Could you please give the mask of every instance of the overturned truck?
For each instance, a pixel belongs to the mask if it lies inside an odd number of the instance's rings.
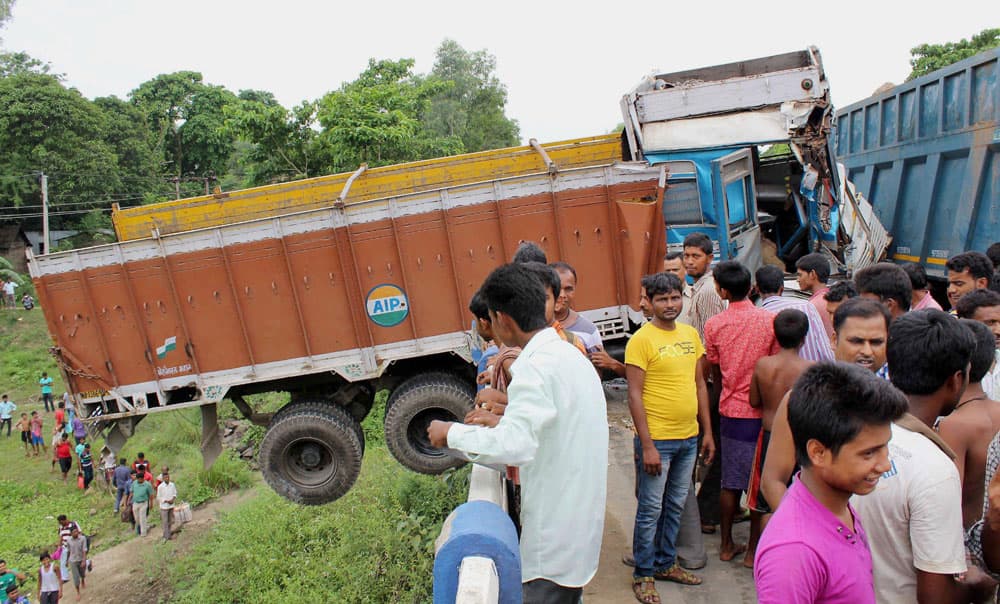
[[[117,451],[147,414],[195,406],[202,410],[202,450],[208,465],[220,452],[216,405],[228,399],[250,420],[267,428],[258,454],[265,479],[279,494],[306,505],[330,502],[349,490],[359,474],[365,445],[360,423],[371,411],[377,392],[389,390],[384,420],[385,442],[398,461],[417,472],[439,473],[460,462],[431,447],[424,431],[432,419],[460,419],[472,405],[474,389],[473,351],[478,347],[466,304],[490,270],[509,260],[521,240],[537,241],[552,259],[571,263],[578,271],[577,309],[597,325],[607,345],[621,344],[642,320],[638,305],[641,276],[658,270],[666,248],[694,230],[708,233],[718,244],[718,256],[759,264],[768,241],[775,261],[793,262],[797,255],[823,248],[835,262],[851,263],[842,253],[845,237],[837,222],[840,183],[828,147],[828,92],[817,53],[813,50],[651,79],[623,98],[624,133],[418,162],[121,210],[113,215],[119,243],[29,258],[29,266],[54,343],[53,351],[82,416]],[[248,394],[289,392],[290,402],[274,414],[261,414],[246,401]],[[780,142],[789,146],[784,154],[765,159],[760,151]]]

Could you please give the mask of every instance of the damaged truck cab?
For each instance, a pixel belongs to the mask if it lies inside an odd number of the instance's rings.
[[[718,259],[738,259],[754,269],[764,261],[779,262],[794,271],[794,261],[803,254],[825,248],[839,263],[844,260],[838,251],[839,201],[840,184],[829,140],[832,113],[828,84],[817,48],[705,68],[649,76],[622,99],[625,147],[630,158],[669,166],[668,188],[663,203],[668,245],[677,249],[687,234],[698,231],[709,234],[717,244]]]

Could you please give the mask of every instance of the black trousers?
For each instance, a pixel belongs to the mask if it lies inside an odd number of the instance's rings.
[[[579,604],[582,599],[583,587],[574,588],[561,586],[551,581],[544,579],[537,579],[522,584],[522,590],[523,604]]]

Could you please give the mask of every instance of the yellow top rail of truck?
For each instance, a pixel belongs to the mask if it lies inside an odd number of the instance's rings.
[[[617,133],[538,145],[530,145],[380,167],[289,182],[123,209],[114,208],[112,219],[119,242],[150,237],[154,229],[161,235],[217,226],[321,208],[340,202],[348,204],[399,195],[561,169],[607,164],[622,158],[621,138]]]

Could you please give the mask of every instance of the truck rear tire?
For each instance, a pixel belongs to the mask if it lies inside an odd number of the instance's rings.
[[[311,413],[332,414],[340,418],[339,412],[345,412],[347,411],[335,403],[321,400],[305,399],[291,402],[275,412],[270,421],[269,427],[275,424],[291,413]],[[352,421],[351,424],[355,429],[363,453],[365,449],[365,439],[363,429],[358,421]],[[337,411],[331,411],[331,409],[337,409]],[[350,417],[350,413],[346,414]]]
[[[467,412],[472,409],[474,398],[473,386],[464,382],[457,376],[446,373],[431,373],[411,377],[393,391],[386,404],[387,409],[384,424],[385,441],[391,453],[402,465],[416,472],[427,474],[439,474],[450,468],[461,466],[463,462],[430,445],[426,430],[431,420],[456,421],[461,422]]]
[[[328,404],[322,411],[307,407],[289,410],[270,425],[261,443],[259,458],[263,475],[268,484],[279,494],[294,502],[307,505],[317,505],[332,502],[348,492],[360,474],[363,449],[358,434],[359,424],[341,408]]]

